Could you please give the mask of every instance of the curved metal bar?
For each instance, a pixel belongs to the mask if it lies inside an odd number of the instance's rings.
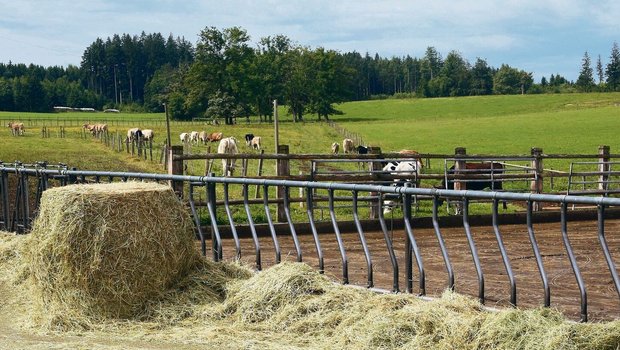
[[[567,229],[567,205],[565,202],[561,204],[561,231],[564,245],[566,249],[568,257],[578,285],[580,293],[581,303],[581,322],[587,322],[587,295],[584,283],[569,239]]]
[[[390,239],[382,210],[378,210],[379,218],[380,225],[384,235],[384,237],[392,266],[393,270],[393,291],[398,293],[399,289],[399,269],[398,264],[392,243],[391,239]]]
[[[479,287],[479,300],[481,304],[485,303],[484,277],[479,258],[477,250],[470,230],[468,208],[469,210],[469,199],[463,196],[463,224],[475,267],[478,279]]]
[[[363,249],[367,265],[367,287],[370,288],[374,287],[373,272],[373,264],[371,256],[361,224],[358,213],[358,191],[352,191],[353,211],[353,217]]]
[[[214,260],[218,261],[222,259],[222,243],[220,234],[219,229],[217,223],[217,219],[215,207],[215,191],[215,183],[208,183],[207,185],[209,197],[207,201],[208,212],[209,212],[212,230],[212,234],[215,238],[214,246],[212,247],[213,251]],[[203,252],[206,256],[206,252],[205,241],[201,236],[201,243],[203,246]],[[200,223],[198,219],[197,224],[200,228]],[[190,199],[190,203],[194,202]],[[199,234],[201,230],[199,227]],[[191,182],[190,185],[191,188]]]
[[[260,244],[254,223],[249,206],[248,198],[249,186],[248,184],[243,184],[243,196],[244,206],[246,213],[251,232],[255,247],[256,265],[257,270],[262,270],[261,257],[261,251]]]
[[[441,251],[444,262],[448,275],[448,288],[454,292],[454,285],[455,281],[454,272],[449,257],[445,242],[441,233],[438,220],[438,204],[439,200],[437,196],[433,196],[433,200],[432,219],[433,226]]]
[[[532,220],[533,206],[533,201],[527,201],[527,212],[526,219],[529,239],[531,243],[543,285],[544,291],[544,306],[549,308],[551,301],[550,288],[547,275],[545,271],[542,258],[536,238],[534,233]]]
[[[232,213],[230,209],[229,200],[229,184],[225,183],[223,187],[224,195],[224,203],[225,209],[228,219],[232,235],[235,243],[236,258],[238,261],[241,257],[241,253],[240,242],[234,221]]]
[[[609,269],[617,292],[620,297],[620,279],[618,275],[616,267],[610,253],[608,245],[605,237],[604,226],[604,211],[605,207],[601,205],[598,208],[598,233],[599,241],[603,250],[607,264]]]
[[[279,243],[271,215],[270,213],[268,199],[269,193],[268,195],[269,189],[268,185],[263,185],[263,201],[265,212],[272,239],[274,245],[275,253],[275,261],[278,265],[281,261],[281,251]]]
[[[341,256],[342,262],[343,284],[349,284],[348,271],[348,261],[346,253],[340,232],[337,223],[334,208],[334,192],[333,188],[328,190],[330,216],[336,237]]]
[[[505,246],[503,242],[502,236],[499,229],[498,218],[498,207],[499,201],[495,198],[492,203],[492,224],[500,252],[506,272],[508,275],[510,283],[510,302],[513,306],[517,306],[517,293],[516,282],[515,278]]]
[[[295,247],[297,255],[297,262],[302,262],[302,251],[301,247],[293,222],[290,211],[289,187],[285,187],[283,195],[284,205],[284,210],[285,214],[293,240]]]
[[[10,222],[9,197],[9,193],[8,195],[9,190],[8,173],[4,171],[0,173],[0,202],[2,210],[2,229],[8,232],[10,228],[9,224]]]
[[[315,225],[313,211],[312,192],[312,188],[307,187],[306,190],[306,203],[307,213],[309,221],[310,226],[314,240],[318,258],[319,268],[319,273],[324,274],[324,258],[323,253],[320,242],[318,233]]]
[[[411,208],[412,204],[412,199],[410,194],[405,194],[403,203],[404,207],[404,219],[405,227],[409,244],[410,244],[411,248],[407,248],[407,252],[413,250],[417,265],[418,265],[418,270],[420,277],[419,285],[420,291],[420,295],[425,295],[425,272],[421,254],[414,236],[413,232],[411,220],[412,212]],[[408,269],[408,279],[411,279],[412,275],[410,271],[412,268],[410,266],[411,259],[409,258],[407,259]],[[412,289],[411,282],[413,281],[408,281],[408,288]]]

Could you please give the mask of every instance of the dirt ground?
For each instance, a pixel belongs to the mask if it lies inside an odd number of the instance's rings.
[[[16,309],[24,310],[24,304],[17,308],[9,304],[8,288],[0,283],[0,349],[197,349],[205,346],[175,342],[169,343],[136,338],[113,336],[103,333],[91,332],[84,334],[36,334],[15,325],[26,316],[14,314]],[[597,223],[593,221],[569,222],[568,233],[586,285],[589,321],[602,321],[618,319],[620,314],[620,301],[602,252],[597,235]],[[551,288],[551,306],[560,310],[571,319],[577,321],[580,316],[580,294],[562,240],[559,223],[533,225]],[[502,225],[500,229],[517,282],[517,301],[520,309],[541,306],[544,300],[542,284],[525,225]],[[485,284],[485,304],[490,307],[509,308],[509,283],[492,227],[473,226],[471,230],[480,256]],[[441,228],[455,275],[456,292],[478,297],[477,275],[463,228]],[[434,229],[413,229],[421,253],[426,276],[426,296],[438,296],[447,287],[448,277]],[[394,271],[386,249],[386,241],[383,232],[365,232],[373,265],[374,287],[388,290],[392,290]],[[358,233],[345,233],[341,236],[348,265],[349,283],[365,287],[368,281],[368,268]],[[336,281],[343,281],[342,254],[338,246],[336,234],[320,234],[320,244],[324,253],[325,273]],[[387,233],[397,252],[399,290],[405,291],[404,232],[396,230]],[[606,224],[606,236],[615,265],[620,265],[620,220],[608,220]],[[304,262],[319,268],[313,235],[302,234],[300,240]],[[271,237],[260,237],[262,269],[275,263],[274,243]],[[241,260],[253,266],[256,261],[256,251],[252,238],[243,238],[241,242]],[[283,260],[295,261],[297,255],[291,236],[278,235]],[[235,250],[233,239],[226,239],[224,243],[224,260],[234,260]],[[414,265],[413,293],[420,293],[418,267]]]
[[[599,241],[596,221],[568,222],[568,233],[586,288],[589,321],[611,320],[620,318],[620,298],[616,290]],[[571,319],[579,320],[581,307],[579,289],[563,243],[560,224],[534,224],[535,233],[550,286],[551,306],[560,310]],[[518,307],[531,308],[544,305],[544,291],[542,281],[525,225],[503,225],[500,230],[516,280]],[[474,227],[470,228],[480,257],[484,281],[485,306],[493,307],[510,307],[510,282],[500,254],[493,227]],[[441,228],[455,276],[455,291],[478,298],[478,279],[464,228]],[[426,277],[426,296],[438,296],[448,285],[448,275],[434,229],[414,229],[415,238],[421,254]],[[374,287],[389,290],[393,288],[394,270],[386,248],[386,241],[383,232],[365,232],[373,267]],[[349,284],[368,286],[368,271],[367,264],[358,232],[341,234],[348,267]],[[324,252],[325,273],[339,281],[343,281],[342,254],[338,246],[336,234],[321,234],[319,240]],[[387,232],[397,253],[399,291],[406,291],[405,261],[405,233],[401,229]],[[620,220],[607,220],[605,224],[606,238],[616,267],[620,266]],[[317,268],[319,266],[313,235],[300,235],[300,243],[303,261]],[[271,237],[260,237],[262,267],[266,268],[275,262],[274,244]],[[295,261],[297,254],[291,237],[278,236],[282,259]],[[241,240],[241,259],[252,266],[256,260],[255,245],[251,238]],[[235,253],[233,240],[226,240],[224,244],[224,259],[232,259]],[[419,271],[416,264],[413,277],[413,293],[419,294]]]

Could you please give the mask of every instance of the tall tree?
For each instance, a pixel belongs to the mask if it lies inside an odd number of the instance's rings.
[[[603,65],[602,63],[600,54],[599,53],[596,66],[596,70],[598,78],[598,84],[601,85],[603,81],[605,76],[604,73]]]
[[[620,49],[617,42],[614,42],[611,53],[609,62],[606,67],[607,85],[608,88],[613,91],[617,91],[620,90]]]
[[[593,70],[591,66],[591,61],[587,51],[586,51],[582,60],[582,64],[580,73],[578,78],[576,82],[576,86],[583,92],[590,92],[595,84]]]
[[[487,62],[483,59],[477,58],[476,62],[471,70],[471,78],[472,76],[470,95],[487,95],[492,93],[493,85],[493,69],[488,66]]]

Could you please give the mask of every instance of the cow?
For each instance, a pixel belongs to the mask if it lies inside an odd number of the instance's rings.
[[[201,143],[206,144],[208,140],[208,135],[206,131],[201,131],[198,137]]]
[[[346,153],[353,153],[355,148],[354,147],[353,140],[346,138],[342,141],[343,151],[346,155]]]
[[[254,137],[254,134],[250,133],[246,134],[245,134],[244,138],[245,138],[246,145],[249,146],[251,145],[251,142]]]
[[[146,130],[142,130],[143,137],[144,141],[153,141],[154,137],[154,131],[151,129],[144,129]]]
[[[230,137],[221,139],[219,144],[217,154],[226,154],[233,155],[238,153],[237,142],[234,137]],[[222,159],[222,163],[223,173],[224,176],[232,176],[234,171],[235,163],[235,159]]]
[[[392,161],[388,163],[383,167],[382,171],[398,177],[392,181],[392,186],[396,186],[419,187],[420,183],[419,177],[422,164],[419,159],[414,158],[414,159],[398,161]],[[384,203],[384,215],[390,214],[400,199],[400,198],[395,201],[387,200]]]
[[[189,135],[189,140],[194,144],[198,144],[199,138],[198,140],[199,134],[199,132],[197,131],[191,131]]]
[[[185,144],[189,143],[189,133],[183,132],[185,133],[181,133],[179,136],[182,143]]]
[[[339,152],[339,148],[340,146],[338,142],[333,142],[331,146],[331,150],[332,154],[338,154]]]
[[[127,130],[127,138],[129,142],[132,142],[142,135],[142,131],[138,128],[132,128]]]
[[[24,124],[21,122],[9,122],[7,126],[10,128],[11,128],[11,132],[13,136],[23,136],[25,131]]]
[[[468,190],[481,191],[487,189],[494,191],[502,191],[503,187],[502,180],[493,178],[491,176],[503,174],[505,169],[503,164],[498,162],[493,162],[471,163],[465,163],[465,168],[462,172],[463,176],[472,175],[483,175],[488,177],[488,179],[467,179],[459,180],[465,185],[465,189]],[[454,190],[454,179],[448,179],[448,175],[455,175],[455,164],[446,171],[446,176],[442,181],[440,187],[435,188],[442,189]],[[503,208],[507,209],[506,201],[502,201]],[[442,206],[444,200],[440,198],[438,204]],[[458,213],[461,208],[457,208]]]
[[[82,125],[85,130],[87,130],[94,135],[95,135],[96,131],[96,129],[95,131],[96,125],[94,124],[90,124],[86,123]]]
[[[364,146],[358,145],[355,149],[356,153],[361,154],[363,155],[368,154],[369,148]]]
[[[251,147],[255,150],[260,150],[261,148],[261,137],[259,136],[255,136],[251,141]]]
[[[108,128],[107,124],[95,124],[94,127],[93,133],[97,135],[100,135],[108,132]]]
[[[222,132],[213,132],[215,133],[211,133],[207,136],[207,140],[210,142],[216,142],[222,140],[223,134]]]

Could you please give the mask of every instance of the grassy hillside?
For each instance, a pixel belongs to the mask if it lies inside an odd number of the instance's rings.
[[[368,144],[381,146],[384,151],[398,150],[403,148],[414,149],[424,153],[453,153],[455,147],[466,147],[469,154],[528,154],[531,147],[542,147],[545,153],[594,153],[600,144],[610,145],[613,152],[620,149],[620,141],[616,124],[620,116],[620,93],[584,94],[493,96],[453,98],[367,101],[342,104],[338,107],[344,112],[344,116],[334,118],[338,124],[363,136]]]

